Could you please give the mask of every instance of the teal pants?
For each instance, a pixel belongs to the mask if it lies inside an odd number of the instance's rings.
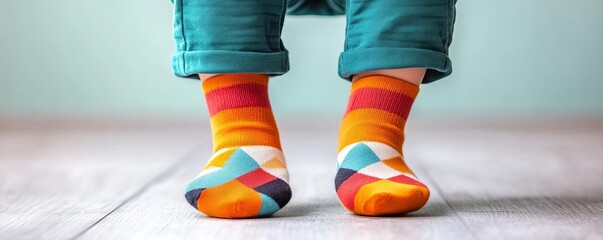
[[[285,15],[347,15],[345,47],[339,58],[338,72],[341,77],[349,80],[354,74],[372,70],[406,68],[428,68],[423,83],[435,81],[451,74],[452,70],[448,52],[451,41],[455,17],[455,0],[266,0],[252,1],[230,0],[174,0],[174,35],[177,51],[172,58],[173,70],[176,76],[196,78],[198,73],[262,73],[272,75],[282,75],[289,70],[288,52],[281,39],[281,34]]]

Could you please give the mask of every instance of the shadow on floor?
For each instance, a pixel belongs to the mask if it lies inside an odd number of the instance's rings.
[[[406,218],[425,217],[437,217],[450,216],[454,214],[453,212],[512,212],[535,213],[573,213],[596,214],[603,214],[603,197],[590,196],[588,197],[529,197],[486,199],[469,199],[448,201],[450,203],[438,202],[429,203],[418,211],[412,213],[400,215],[384,216],[382,217],[402,217]],[[272,217],[288,217],[315,216],[329,214],[349,214],[353,216],[363,217],[348,212],[337,202],[333,203],[294,205],[288,206]]]
[[[527,197],[507,198],[485,199],[461,199],[449,201],[450,205],[454,211],[461,212],[514,212],[537,213],[575,213],[598,214],[603,214],[603,196],[564,196],[562,197]]]

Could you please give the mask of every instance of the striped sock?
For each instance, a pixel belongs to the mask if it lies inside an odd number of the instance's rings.
[[[273,214],[287,204],[291,197],[291,192],[288,182],[288,174],[284,157],[281,149],[278,131],[272,112],[269,101],[267,88],[268,84],[268,76],[259,74],[227,74],[211,77],[203,82],[203,88],[209,112],[213,138],[214,154],[198,176],[185,187],[185,197],[190,204],[201,212],[209,216],[224,218],[244,218],[268,216]]]
[[[338,169],[335,180],[337,195],[344,208],[357,214],[374,216],[406,213],[417,210],[425,204],[429,196],[429,189],[418,180],[404,162],[402,152],[402,147],[404,139],[404,127],[413,102],[419,90],[417,86],[402,80],[385,76],[374,75],[361,78],[353,82],[348,105],[340,128],[339,139]]]

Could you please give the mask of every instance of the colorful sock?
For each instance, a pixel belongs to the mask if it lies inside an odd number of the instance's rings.
[[[338,197],[344,208],[357,214],[374,216],[406,213],[417,210],[427,202],[429,195],[429,190],[423,183],[419,182],[410,169],[405,164],[402,153],[402,147],[404,139],[404,128],[408,114],[419,90],[417,86],[399,79],[385,76],[373,75],[358,79],[352,83],[351,96],[340,128],[339,139],[338,170],[335,180],[335,184]]]
[[[185,187],[185,197],[192,206],[208,216],[224,218],[245,218],[267,216],[271,215],[287,204],[291,197],[291,192],[288,182],[288,173],[285,160],[281,149],[278,131],[269,102],[267,87],[268,83],[268,76],[259,74],[227,74],[211,77],[203,82],[203,88],[209,112],[213,138],[214,154],[199,175]]]

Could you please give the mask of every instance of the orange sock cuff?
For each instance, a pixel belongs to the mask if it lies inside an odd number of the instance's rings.
[[[352,84],[351,92],[348,105],[346,109],[340,130],[339,145],[339,150],[350,144],[361,141],[372,141],[384,143],[400,151],[404,136],[403,131],[405,123],[415,99],[419,91],[419,87],[408,82],[393,77],[377,75],[371,75],[355,80]]]
[[[268,95],[268,76],[263,74],[226,74],[222,75],[217,75],[203,81],[203,88],[209,113],[211,117],[210,121],[214,138],[214,152],[220,149],[230,147],[259,145],[275,147],[281,149],[280,141],[277,126],[272,112]]]

